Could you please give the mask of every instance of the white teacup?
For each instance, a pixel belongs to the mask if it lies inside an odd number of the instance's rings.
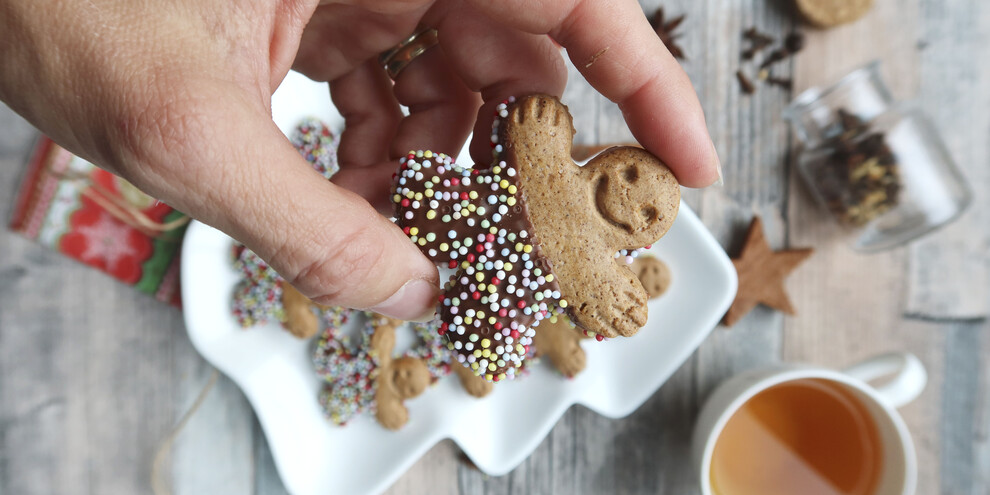
[[[703,495],[715,495],[711,481],[712,458],[716,443],[729,420],[745,403],[761,392],[773,386],[796,380],[809,379],[823,380],[843,388],[860,401],[874,421],[884,453],[874,495],[911,495],[915,492],[917,477],[917,462],[914,445],[903,420],[895,409],[912,401],[922,392],[927,382],[927,374],[921,362],[913,355],[906,353],[892,353],[873,357],[840,372],[822,368],[796,365],[783,365],[745,372],[730,379],[718,387],[706,402],[699,416],[692,440],[692,457],[700,472],[700,483]],[[886,376],[893,377],[887,382],[875,388],[866,382]]]

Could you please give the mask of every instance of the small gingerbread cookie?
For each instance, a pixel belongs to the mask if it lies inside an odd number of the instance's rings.
[[[469,395],[478,398],[486,397],[493,389],[492,383],[477,375],[473,371],[459,363],[453,351],[448,348],[446,340],[436,332],[441,324],[436,318],[433,321],[425,323],[412,323],[413,328],[423,341],[425,345],[418,355],[424,359],[430,369],[431,375],[436,379],[452,373],[456,374],[461,385]]]
[[[340,335],[339,328],[328,327],[321,337],[314,354],[314,362],[318,373],[327,383],[320,395],[320,402],[328,419],[338,425],[343,425],[356,415],[364,411],[373,411],[376,418],[383,427],[394,431],[408,423],[408,411],[402,401],[419,396],[434,381],[426,361],[413,352],[408,352],[399,357],[393,357],[396,338],[396,330],[403,322],[372,313],[364,313],[367,320],[361,335],[361,344],[356,348],[351,348],[347,339]]]
[[[408,411],[402,401],[420,396],[432,382],[429,370],[423,360],[411,355],[407,355],[393,359],[392,354],[395,346],[396,328],[404,322],[375,314],[373,318],[374,331],[371,337],[369,355],[377,366],[374,380],[375,394],[375,416],[380,424],[389,430],[396,430],[408,423]]]
[[[661,296],[669,289],[671,282],[671,273],[669,267],[662,261],[656,257],[647,255],[648,256],[640,256],[632,263],[630,267],[649,294],[650,300]]]
[[[807,21],[817,26],[826,28],[836,26],[857,20],[867,13],[873,4],[873,0],[796,0],[796,5],[799,11]]]
[[[324,307],[317,305],[300,293],[272,269],[258,255],[240,244],[233,247],[234,266],[242,275],[242,279],[236,287],[232,302],[232,311],[239,324],[245,328],[269,322],[278,322],[293,335],[306,340],[316,335],[322,325],[340,326],[346,319],[345,311],[341,308]]]
[[[633,335],[646,321],[646,291],[628,268],[614,261],[616,251],[636,249],[656,241],[669,229],[679,206],[679,187],[672,173],[657,158],[639,148],[614,148],[603,152],[581,168],[570,157],[573,129],[567,108],[553,97],[537,95],[505,102],[498,107],[492,135],[495,158],[489,169],[469,168],[452,163],[450,157],[428,151],[412,152],[401,160],[393,191],[397,222],[426,255],[439,264],[458,270],[445,287],[440,306],[441,333],[447,335],[460,360],[490,381],[512,378],[520,367],[540,321],[564,310],[580,328],[607,337]]]

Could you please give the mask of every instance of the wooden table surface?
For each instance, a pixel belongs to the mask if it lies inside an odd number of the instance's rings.
[[[702,401],[719,382],[739,371],[786,360],[839,368],[882,351],[903,350],[915,353],[929,370],[929,386],[920,398],[901,410],[918,448],[920,494],[990,494],[990,370],[987,314],[990,307],[990,103],[990,3],[979,0],[878,0],[866,19],[824,32],[798,24],[786,0],[665,0],[668,15],[687,14],[680,39],[688,58],[684,65],[699,94],[724,166],[725,187],[685,192],[685,199],[732,254],[752,214],[763,216],[773,246],[814,246],[816,253],[787,283],[800,316],[790,318],[760,307],[731,330],[719,326],[674,376],[635,413],[621,420],[606,419],[580,407],[571,408],[528,460],[504,477],[489,477],[460,462],[457,448],[448,441],[435,446],[388,491],[395,494],[497,494],[698,493],[687,453],[691,429]],[[164,439],[214,371],[190,346],[180,312],[139,294],[104,275],[0,229],[0,495],[43,494],[130,494],[150,492],[151,460]],[[794,77],[795,91],[829,82],[868,60],[882,59],[888,83],[897,98],[914,99],[930,115],[976,192],[973,207],[955,224],[911,246],[871,256],[850,251],[824,213],[813,204],[794,174],[791,135],[780,113],[793,95],[782,89],[761,86],[753,96],[741,95],[734,74],[740,64],[741,32],[750,25],[779,36],[798,28],[807,32],[806,50],[776,68],[777,75]],[[163,471],[175,494],[284,494],[263,434],[244,396],[223,376],[177,439]],[[627,141],[631,138],[616,107],[594,94],[575,72],[564,98],[574,111],[579,141],[590,143]],[[0,105],[0,218],[9,219],[14,194],[37,131]],[[643,0],[644,9],[651,14],[658,2]]]

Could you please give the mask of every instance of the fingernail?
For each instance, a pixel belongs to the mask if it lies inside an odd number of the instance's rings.
[[[713,142],[712,144],[712,151],[715,162],[717,172],[718,176],[716,180],[712,185],[716,187],[724,187],[724,178],[720,161],[717,150]]]
[[[415,279],[407,282],[383,302],[369,309],[383,315],[408,321],[427,322],[434,318],[439,288],[429,281],[421,279]]]

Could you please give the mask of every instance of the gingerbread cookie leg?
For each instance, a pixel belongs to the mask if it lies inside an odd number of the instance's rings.
[[[566,377],[572,378],[586,368],[586,355],[579,343],[584,337],[564,316],[558,316],[555,321],[543,321],[537,330],[534,340],[534,345],[537,356],[547,356],[555,368]]]
[[[469,368],[453,363],[452,370],[457,376],[462,386],[468,394],[479,399],[486,396],[493,390],[493,384],[482,377],[474,374]]]

